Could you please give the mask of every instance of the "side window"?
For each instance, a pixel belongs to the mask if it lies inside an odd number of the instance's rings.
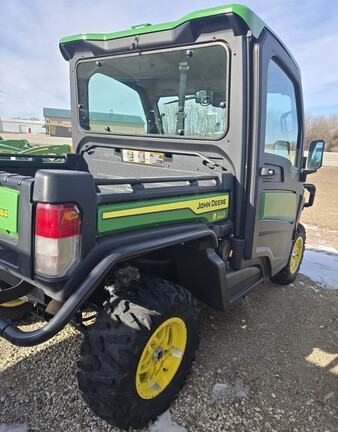
[[[288,76],[274,60],[271,60],[268,67],[267,94],[266,128],[265,139],[265,147],[264,151],[267,153],[278,155],[289,159],[293,166],[297,166],[297,144],[299,128],[298,123],[295,88],[293,83]]]

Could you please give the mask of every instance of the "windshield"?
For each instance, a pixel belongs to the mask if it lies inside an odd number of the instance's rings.
[[[146,53],[139,52],[123,56],[81,62],[77,69],[80,126],[84,129],[93,132],[101,132],[119,134],[160,134],[219,139],[226,132],[227,78],[227,51],[223,45],[217,44],[190,49],[173,49],[166,51]]]

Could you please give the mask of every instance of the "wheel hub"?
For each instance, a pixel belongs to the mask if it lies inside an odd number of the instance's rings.
[[[303,241],[302,237],[298,237],[293,247],[291,255],[290,264],[290,270],[291,274],[294,274],[297,270],[300,264],[301,259],[302,255],[303,245]]]
[[[187,331],[186,326],[183,320],[179,318],[170,318],[161,324],[154,332],[149,339],[141,355],[138,365],[136,375],[136,389],[139,396],[143,399],[152,399],[159,395],[170,383],[173,379],[183,359],[187,341]]]
[[[156,362],[160,361],[163,356],[165,352],[163,348],[161,347],[157,347],[154,349],[153,358],[155,362]]]

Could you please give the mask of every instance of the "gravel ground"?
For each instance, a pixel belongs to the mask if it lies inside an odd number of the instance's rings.
[[[220,431],[254,431],[337,432],[338,416],[337,408],[338,396],[338,291],[326,291],[304,276],[299,276],[295,284],[288,287],[280,287],[271,283],[264,284],[237,304],[227,315],[207,308],[202,308],[201,344],[194,367],[186,385],[171,407],[172,419],[189,432]],[[39,346],[25,349],[12,346],[4,340],[0,340],[0,372],[0,423],[26,423],[30,431],[118,431],[94,415],[82,400],[76,381],[76,362],[82,337],[73,327],[68,326],[53,339]],[[215,393],[215,384],[234,384],[238,382],[242,384],[249,396],[238,399]],[[20,327],[27,331],[42,325],[31,318]]]

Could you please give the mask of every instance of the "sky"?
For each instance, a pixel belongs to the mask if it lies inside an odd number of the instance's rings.
[[[0,57],[1,61],[0,74],[0,117],[35,117],[42,118],[43,107],[70,108],[69,91],[68,64],[61,55],[58,45],[60,38],[80,33],[109,33],[127,29],[136,24],[145,23],[157,24],[176,20],[193,11],[227,4],[226,0],[121,0],[0,0]],[[303,83],[305,110],[309,114],[320,115],[338,114],[338,2],[333,0],[244,0],[238,2],[249,7],[266,22],[271,29],[283,40],[301,67]]]

